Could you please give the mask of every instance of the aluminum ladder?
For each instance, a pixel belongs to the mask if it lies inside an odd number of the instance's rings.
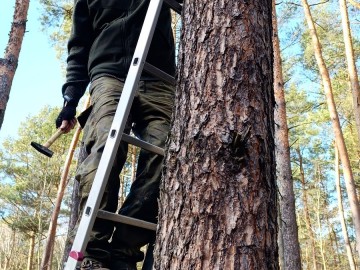
[[[83,255],[87,245],[92,228],[97,217],[143,228],[156,231],[156,224],[118,214],[107,212],[102,210],[98,210],[108,179],[116,154],[119,145],[121,140],[160,155],[164,155],[164,149],[123,133],[124,129],[133,101],[141,75],[143,70],[168,83],[175,85],[176,79],[148,63],[145,62],[163,2],[180,15],[182,7],[176,0],[150,0],[149,6],[144,21],[124,86],[115,114],[98,168],[87,200],[68,259],[65,265],[65,270],[76,270],[83,259]],[[147,251],[145,262],[152,265],[152,255],[152,246]]]

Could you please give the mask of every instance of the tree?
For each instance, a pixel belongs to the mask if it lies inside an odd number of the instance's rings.
[[[342,200],[342,194],[340,181],[339,158],[337,149],[335,144],[335,180],[337,193],[339,217],[343,234],[344,238],[345,245],[346,251],[348,257],[349,267],[351,270],[355,270],[356,269],[353,254],[348,235],[347,227],[345,221],[343,205]]]
[[[306,0],[302,0],[306,20],[309,28],[313,46],[314,46],[315,56],[319,69],[322,80],[324,90],[335,137],[336,144],[338,149],[340,158],[343,168],[345,181],[351,209],[356,235],[357,249],[360,255],[360,207],[356,192],[352,171],[348,154],[340,124],[340,123],[332,91],[332,86],[328,70],[322,56],[322,51],[315,26],[311,14],[309,6]]]
[[[179,56],[179,82],[175,98],[175,108],[171,136],[168,142],[163,181],[161,187],[159,221],[155,251],[155,269],[278,269],[276,239],[277,241],[276,199],[273,106],[274,106],[273,85],[271,26],[271,1],[213,1],[199,0],[194,2],[185,1],[182,22],[183,28]]]
[[[26,28],[27,14],[29,6],[29,0],[16,0],[14,13],[13,20],[9,36],[9,40],[6,48],[4,58],[0,58],[0,130],[4,119],[6,107],[9,97],[13,79],[17,68],[22,43]]]
[[[290,151],[288,131],[284,85],[282,70],[282,64],[278,34],[277,20],[275,4],[275,0],[272,0],[272,7],[273,42],[274,58],[274,91],[276,104],[274,117],[275,123],[275,135],[276,165],[277,181],[279,192],[279,207],[280,209],[278,214],[279,218],[279,240],[280,244],[283,248],[283,252],[281,255],[283,264],[281,269],[287,269],[292,270],[301,269],[301,264],[300,249],[298,237],[298,231],[296,219],[295,202],[295,198],[293,188],[293,181],[291,168]]]
[[[348,70],[350,83],[352,92],[353,100],[354,115],[356,126],[357,133],[358,137],[358,141],[360,144],[360,87],[359,83],[357,70],[355,62],[354,51],[352,43],[352,38],[351,34],[347,8],[346,1],[344,0],[339,0],[342,20],[342,24],[343,30],[344,40]]]

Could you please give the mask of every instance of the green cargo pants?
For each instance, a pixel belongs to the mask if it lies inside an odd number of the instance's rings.
[[[83,143],[88,154],[87,158],[80,165],[76,174],[76,178],[80,183],[80,214],[86,203],[105,144],[122,91],[124,83],[112,77],[101,77],[92,82],[90,87],[91,103],[93,108],[84,128]],[[128,134],[131,129],[136,136],[143,140],[160,147],[164,147],[169,132],[174,96],[174,88],[159,81],[141,81],[132,106],[125,130]],[[140,247],[154,240],[156,234],[151,231],[102,219],[96,219],[87,247],[85,255],[103,262],[111,260],[141,261],[143,257]],[[129,193],[119,212],[120,214],[156,223],[158,210],[157,200],[159,193],[159,184],[161,176],[163,157],[141,149],[139,156],[136,178],[132,185]],[[121,142],[116,156],[100,206],[100,209],[112,212],[117,210],[120,183],[119,175],[126,160],[128,147],[127,143]]]

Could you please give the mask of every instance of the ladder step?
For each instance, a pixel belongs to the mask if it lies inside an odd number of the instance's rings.
[[[151,152],[164,156],[164,149],[163,149],[160,147],[156,146],[144,141],[134,137],[127,134],[123,133],[122,138],[122,140],[128,143],[139,147]]]
[[[174,86],[176,85],[176,79],[172,76],[168,74],[163,71],[152,65],[145,61],[143,69],[152,75],[162,80],[163,81],[168,83]]]
[[[164,0],[165,3],[176,12],[179,14],[181,14],[182,8],[182,7],[177,1],[173,0]]]
[[[144,228],[150,230],[156,231],[157,224],[138,219],[133,218],[113,213],[107,211],[99,210],[97,216],[98,217],[104,219],[113,221],[138,227]]]

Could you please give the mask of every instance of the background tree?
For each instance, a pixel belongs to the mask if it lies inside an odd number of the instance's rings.
[[[359,201],[356,194],[354,179],[348,154],[337,111],[333,96],[330,75],[323,58],[321,46],[310,10],[309,6],[306,0],[302,0],[306,20],[309,28],[316,59],[321,77],[328,107],[336,143],[344,172],[344,176],[352,214],[355,229],[358,252],[360,256],[360,208]]]
[[[271,1],[210,1],[200,0],[195,2],[185,1],[182,21],[183,29],[179,55],[179,85],[176,93],[174,119],[165,165],[164,180],[161,189],[159,223],[155,255],[155,269],[278,269],[276,241],[276,208],[275,167],[273,133],[273,108],[274,104],[272,70],[271,17]]]
[[[277,18],[275,4],[274,0],[272,2],[272,15],[273,35],[272,39],[274,55],[274,83],[275,109],[274,113],[275,129],[275,148],[276,164],[277,184],[279,191],[278,199],[279,207],[278,217],[279,235],[279,251],[283,251],[278,255],[282,258],[278,261],[282,262],[281,269],[287,269],[292,270],[301,269],[301,264],[300,249],[298,237],[298,231],[296,219],[295,200],[291,167],[289,139],[287,120],[285,95],[280,46],[278,35]]]
[[[5,114],[6,106],[9,98],[11,87],[17,66],[23,39],[25,32],[26,28],[27,14],[29,6],[29,0],[16,0],[14,13],[13,20],[9,36],[9,40],[6,48],[4,58],[0,58],[0,130],[1,128]]]

